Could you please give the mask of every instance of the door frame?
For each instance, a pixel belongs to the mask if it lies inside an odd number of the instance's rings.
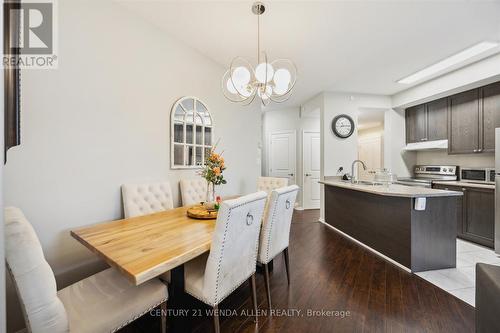
[[[304,143],[305,135],[306,133],[313,134],[318,134],[320,137],[320,141],[321,139],[321,130],[316,131],[310,130],[302,130],[301,151],[300,149],[301,155],[301,193],[302,191],[301,200],[301,209],[305,210],[310,209],[317,209],[315,208],[305,208],[304,202],[305,202],[304,198],[305,178],[305,168],[304,147]],[[320,202],[320,206],[321,208],[321,204]],[[321,151],[321,146],[320,149]]]
[[[272,159],[271,149],[271,145],[272,137],[275,134],[293,134],[295,145],[294,158],[295,156],[294,167],[294,175],[293,177],[295,181],[296,184],[297,182],[297,139],[296,130],[279,130],[277,131],[271,131],[268,136],[267,143],[267,154],[266,152],[267,158],[267,173],[270,177],[271,173]]]

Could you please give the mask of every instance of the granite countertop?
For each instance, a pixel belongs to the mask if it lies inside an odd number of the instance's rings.
[[[460,196],[464,194],[461,192],[435,189],[401,185],[397,184],[391,184],[387,187],[383,185],[375,185],[353,184],[347,181],[343,181],[338,179],[327,179],[318,182],[321,184],[349,189],[364,192],[386,196],[415,198],[420,197],[437,197]]]
[[[458,181],[433,181],[433,184],[447,185],[451,186],[470,187],[476,188],[495,189],[495,185],[493,184],[472,183],[468,182]]]

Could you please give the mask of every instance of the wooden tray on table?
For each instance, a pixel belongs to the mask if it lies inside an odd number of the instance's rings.
[[[196,205],[189,208],[188,208],[187,212],[187,216],[192,218],[199,219],[216,219],[217,217],[217,211],[215,210],[210,210],[205,207],[202,205]]]

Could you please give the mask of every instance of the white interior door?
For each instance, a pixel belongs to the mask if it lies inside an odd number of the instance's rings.
[[[375,170],[383,168],[382,157],[382,146],[383,142],[381,136],[370,136],[372,137],[358,138],[358,158],[366,163],[367,170],[365,170],[360,166],[358,166],[358,178],[363,179],[371,178],[368,173],[371,170]]]
[[[269,176],[274,177],[278,177],[289,178],[289,185],[297,183],[295,179],[296,171],[296,135],[295,131],[280,131],[278,132],[271,132],[269,140],[269,159],[268,157],[269,165]]]
[[[320,132],[304,132],[303,135],[303,209],[316,209],[320,208],[320,184],[318,183],[320,179]]]

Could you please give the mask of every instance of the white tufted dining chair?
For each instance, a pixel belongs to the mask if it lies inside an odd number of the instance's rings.
[[[126,184],[122,185],[122,192],[125,218],[146,215],[174,208],[173,207],[173,201],[171,188],[169,182],[156,182],[158,183],[136,184]]]
[[[7,269],[15,285],[21,304],[28,332],[39,333],[60,333],[64,332],[87,333],[105,333],[114,332],[156,307],[162,305],[162,314],[166,316],[166,301],[168,297],[168,293],[166,285],[155,279],[137,286],[132,284],[119,272],[111,268],[96,274],[58,291],[55,278],[51,268],[45,259],[39,240],[34,230],[19,208],[7,207],[5,211],[5,244]],[[162,332],[166,332],[166,317],[162,316]]]
[[[283,187],[272,191],[270,197],[268,204],[268,209],[264,218],[262,229],[260,236],[258,258],[258,262],[262,264],[264,268],[264,276],[269,309],[271,309],[271,299],[269,277],[269,272],[268,263],[272,260],[280,253],[284,252],[285,264],[288,283],[290,285],[289,260],[289,255],[288,251],[290,230],[294,206],[299,188],[296,184],[287,187]]]
[[[264,191],[269,194],[270,194],[272,190],[279,188],[288,186],[288,178],[268,177],[259,177],[258,179],[257,186],[257,190],[260,191]]]
[[[182,204],[185,206],[197,204],[206,200],[207,188],[207,181],[200,177],[193,179],[184,179],[180,180],[180,187],[182,200]]]
[[[173,201],[171,189],[169,182],[155,182],[157,183],[133,184],[126,184],[122,185],[122,194],[125,218],[129,218],[146,215],[171,209],[173,209]],[[170,272],[166,272],[159,276],[159,278],[164,281],[169,282],[171,277]]]
[[[262,217],[267,194],[261,191],[232,200],[223,201],[219,210],[212,242],[209,254],[197,258],[185,264],[185,291],[208,305],[214,307],[214,325],[216,333],[220,332],[218,313],[218,304],[242,284],[249,279],[253,295],[252,299],[257,320],[257,308],[255,278],[257,250]]]

